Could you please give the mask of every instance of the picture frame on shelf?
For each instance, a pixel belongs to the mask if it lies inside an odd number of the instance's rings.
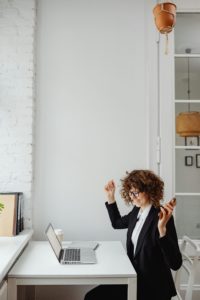
[[[199,136],[195,136],[193,137],[185,137],[185,146],[188,146],[186,147],[190,146],[194,147],[195,146],[200,146],[200,140]],[[198,148],[190,148],[192,149],[187,148],[187,150],[198,150]]]
[[[192,166],[193,164],[193,156],[185,156],[185,166]],[[199,158],[199,165],[200,163],[200,156]]]
[[[200,168],[200,154],[196,154],[196,168]]]

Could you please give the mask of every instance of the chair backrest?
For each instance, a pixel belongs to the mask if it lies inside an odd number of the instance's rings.
[[[184,300],[192,300],[192,296],[193,288],[195,277],[198,261],[200,257],[200,249],[197,243],[196,243],[187,236],[183,236],[182,243],[180,247],[180,250],[182,254],[183,262],[183,263],[180,269],[176,272],[175,277],[175,284],[176,286],[178,299],[183,300],[183,299],[180,294],[180,289],[181,281],[180,283],[181,277],[181,275],[183,271],[187,274],[186,291]],[[192,251],[189,255],[188,251],[188,248],[192,250]]]

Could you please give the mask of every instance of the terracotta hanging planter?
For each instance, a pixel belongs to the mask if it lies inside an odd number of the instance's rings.
[[[160,33],[164,34],[166,35],[166,39],[165,54],[168,54],[168,33],[170,33],[175,25],[176,21],[176,5],[173,3],[169,2],[165,2],[163,3],[159,3],[154,7],[153,12],[155,18],[155,22],[156,26]]]
[[[181,112],[176,118],[176,132],[182,137],[189,137],[200,136],[200,112]]]
[[[176,5],[173,3],[169,2],[165,2],[156,5],[153,10],[153,12],[155,19],[155,23],[157,28],[162,34],[171,32],[176,22]]]

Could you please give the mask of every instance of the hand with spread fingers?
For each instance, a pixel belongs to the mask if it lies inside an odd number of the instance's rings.
[[[107,196],[108,202],[110,204],[114,203],[115,201],[115,188],[116,190],[115,184],[113,180],[110,180],[105,186],[104,188]]]
[[[158,228],[160,236],[161,237],[165,236],[166,232],[166,227],[167,223],[172,215],[174,207],[175,207],[176,203],[176,199],[174,198],[165,204],[161,206],[160,205],[160,210],[158,224]]]

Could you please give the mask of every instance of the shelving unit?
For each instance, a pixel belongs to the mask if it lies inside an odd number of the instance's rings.
[[[195,36],[200,25],[200,13],[178,12],[177,15],[177,21],[175,29],[175,38],[174,43],[175,47],[174,60],[174,77],[175,81],[174,102],[174,120],[180,112],[189,111],[200,111],[200,44]],[[185,138],[177,135],[176,130],[176,122],[174,122],[173,134],[174,138],[173,163],[174,181],[174,193],[177,199],[176,218],[177,231],[180,238],[185,234],[194,239],[200,239],[200,184],[200,168],[197,167],[197,159],[196,154],[200,154],[200,145],[185,145]],[[191,165],[185,163],[185,157],[191,157]],[[191,53],[188,52],[188,48],[191,49]]]

